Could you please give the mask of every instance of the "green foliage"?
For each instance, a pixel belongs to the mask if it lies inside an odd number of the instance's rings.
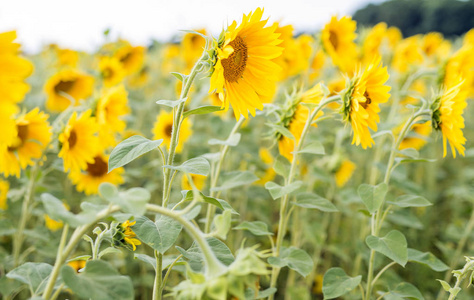
[[[330,268],[325,274],[323,280],[323,289],[324,299],[333,299],[344,295],[351,291],[358,286],[361,281],[362,276],[350,277],[346,274],[344,270],[340,268]]]
[[[111,153],[109,158],[108,167],[108,171],[110,172],[115,169],[123,166],[129,163],[142,155],[151,151],[159,147],[163,141],[163,139],[152,141],[138,135],[135,135],[123,141],[116,146]]]
[[[155,222],[152,221],[145,216],[141,216],[136,219],[136,223],[133,227],[134,231],[140,240],[161,253],[165,253],[176,241],[182,229],[182,225],[176,221],[166,216],[158,215]]]
[[[5,277],[16,280],[28,285],[31,292],[31,296],[40,295],[46,286],[47,280],[53,268],[52,266],[46,263],[36,263],[28,262],[9,272]]]
[[[274,256],[268,258],[268,263],[281,268],[287,266],[291,269],[294,270],[303,276],[307,276],[311,271],[313,266],[313,262],[310,256],[304,250],[293,247],[288,248],[282,248],[280,252],[280,257],[272,257]]]
[[[383,254],[397,263],[403,266],[405,266],[408,260],[408,256],[407,243],[405,236],[401,232],[396,230],[393,230],[383,237],[369,236],[366,239],[366,243],[371,249]]]

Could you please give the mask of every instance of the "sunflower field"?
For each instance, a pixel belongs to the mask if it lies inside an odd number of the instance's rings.
[[[233,300],[254,299],[357,299],[368,300],[429,299],[474,299],[474,274],[474,123],[467,116],[474,113],[474,31],[452,40],[434,32],[404,38],[398,29],[381,22],[372,28],[360,27],[348,16],[335,16],[317,32],[296,35],[292,26],[271,22],[260,7],[229,24],[217,37],[202,29],[187,31],[173,42],[155,42],[146,47],[107,38],[97,51],[88,53],[49,45],[37,54],[23,54],[15,31],[0,33],[0,294],[3,299],[191,299]]]

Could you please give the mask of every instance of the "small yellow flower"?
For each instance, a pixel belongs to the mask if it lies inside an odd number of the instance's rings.
[[[173,113],[171,112],[168,113],[163,110],[158,115],[152,131],[155,140],[159,139],[163,139],[163,143],[167,149],[169,148],[171,141],[172,132],[173,126]],[[179,133],[179,142],[176,149],[177,152],[181,152],[182,149],[185,142],[188,140],[192,133],[192,124],[189,118],[185,118],[181,125],[181,129]]]
[[[85,268],[87,261],[85,260],[74,260],[76,261],[71,261],[67,263],[67,265],[73,268],[78,274],[81,269]]]
[[[474,56],[471,54],[474,53],[474,45],[465,45],[458,50],[455,54],[451,56],[445,66],[444,71],[444,77],[443,82],[445,86],[450,87],[456,86],[460,78],[465,79],[461,87],[461,88],[467,92],[471,95],[474,93]]]
[[[0,178],[0,210],[6,210],[8,207],[7,200],[7,196],[9,188],[9,182],[4,180],[1,180]]]
[[[185,62],[185,67],[187,72],[189,72],[200,57],[205,47],[206,43],[205,39],[201,36],[197,34],[193,33],[188,33],[184,35],[181,45],[181,52]],[[205,29],[199,29],[195,31],[204,35],[208,35]]]
[[[72,69],[65,69],[52,76],[46,83],[44,89],[48,97],[46,104],[47,109],[56,112],[60,112],[72,105],[78,106],[82,100],[88,97],[92,94],[94,80],[91,76]]]
[[[99,64],[99,68],[103,82],[105,87],[111,87],[118,84],[122,82],[126,75],[126,73],[122,65],[119,60],[115,57],[101,57]]]
[[[58,139],[61,144],[61,149],[58,155],[61,158],[63,158],[65,171],[72,170],[85,170],[88,164],[94,163],[94,157],[97,151],[99,140],[96,134],[98,129],[97,127],[95,118],[91,116],[91,110],[87,110],[77,117],[77,112],[74,112],[70,118],[63,132],[59,135]]]
[[[205,187],[207,177],[203,175],[195,174],[190,174],[192,180],[197,189],[200,191]],[[181,183],[181,188],[184,190],[192,190],[192,187],[186,175],[183,175]]]
[[[264,27],[267,21],[262,19],[263,10],[259,8],[252,13],[243,16],[242,22],[238,27],[235,21],[225,31],[224,39],[220,41],[215,50],[217,59],[211,76],[210,93],[218,93],[223,107],[227,110],[231,104],[235,115],[238,120],[242,114],[247,119],[249,112],[254,117],[256,109],[263,110],[263,103],[270,103],[275,92],[280,68],[272,60],[281,55],[283,49],[277,46],[282,42],[278,39],[279,34],[275,32],[277,26]]]
[[[131,45],[126,41],[123,46],[116,51],[115,56],[121,64],[127,75],[133,74],[141,69],[143,65],[145,54],[146,49],[142,46],[135,46],[135,47]]]
[[[400,73],[404,73],[415,67],[423,62],[423,57],[420,46],[418,42],[418,36],[413,36],[403,40],[399,43],[395,49],[394,55],[392,63],[392,67]]]
[[[340,165],[335,174],[335,179],[337,187],[343,187],[349,180],[352,176],[356,168],[356,165],[351,161],[347,159],[345,159]]]
[[[45,221],[45,225],[49,230],[53,231],[53,232],[58,230],[62,228],[63,228],[64,223],[61,221],[57,221],[53,219],[47,215],[45,213],[44,217]]]
[[[451,45],[449,41],[443,39],[443,35],[437,32],[431,32],[424,35],[421,42],[422,43],[421,48],[425,56],[430,57],[434,57],[443,58],[448,56],[450,51]]]
[[[127,103],[128,101],[128,94],[123,85],[121,85],[103,91],[97,105],[96,114],[97,123],[101,126],[110,128],[113,132],[117,132],[122,133],[126,126],[126,123],[123,119],[124,116],[128,114],[130,110]]]
[[[447,142],[449,142],[454,159],[456,156],[456,151],[464,156],[465,147],[464,146],[466,139],[463,134],[464,122],[463,113],[464,109],[467,105],[466,100],[467,92],[460,89],[463,83],[462,81],[450,88],[446,88],[442,94],[432,103],[432,122],[434,129],[441,130],[443,137],[443,157],[445,157],[447,153]]]
[[[76,68],[79,60],[79,56],[78,52],[70,49],[63,49],[57,48],[56,50],[58,58],[58,64],[61,66],[66,66]]]
[[[362,71],[353,78],[343,98],[344,104],[343,111],[344,119],[351,124],[353,131],[353,139],[352,144],[360,145],[365,149],[372,146],[374,142],[370,133],[369,128],[375,131],[377,130],[377,124],[379,121],[379,117],[378,113],[380,112],[379,104],[387,102],[390,96],[389,92],[391,87],[384,85],[389,77],[386,67],[383,67],[378,57]]]
[[[342,71],[348,73],[354,71],[357,63],[357,47],[354,41],[356,37],[356,22],[349,17],[345,16],[339,19],[335,16],[333,16],[328,24],[326,24],[321,33],[322,43],[325,51],[331,58],[334,65],[338,67]]]
[[[124,245],[131,245],[131,246],[134,252],[136,250],[136,246],[142,244],[140,240],[136,239],[136,235],[131,228],[131,226],[135,225],[136,221],[131,222],[128,220],[118,226],[120,231],[119,238],[120,238],[119,242],[121,242],[123,246]]]
[[[78,192],[83,192],[87,195],[92,195],[97,194],[100,184],[107,182],[115,185],[122,184],[124,181],[121,175],[125,170],[122,168],[117,168],[108,173],[108,156],[100,153],[93,156],[93,162],[87,164],[87,166],[84,171],[78,169],[74,169],[69,173],[69,177],[75,186]]]
[[[387,27],[386,23],[382,22],[375,25],[369,32],[365,38],[362,47],[363,62],[370,63],[374,56],[381,56],[381,49],[383,42],[386,37]]]

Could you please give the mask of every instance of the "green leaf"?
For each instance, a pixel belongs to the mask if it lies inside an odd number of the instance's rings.
[[[101,251],[100,251],[98,255],[99,259],[105,255],[110,254],[121,254],[122,252],[122,251],[116,248],[112,247],[109,247],[105,249]]]
[[[267,224],[261,221],[257,221],[251,222],[245,221],[233,229],[237,230],[247,230],[251,232],[253,234],[257,236],[273,235],[273,233],[268,231],[268,227]]]
[[[5,277],[16,280],[21,282],[27,284],[34,293],[32,296],[40,294],[46,286],[47,280],[53,268],[52,266],[46,263],[38,263],[28,262],[9,272]]]
[[[424,300],[424,297],[416,287],[409,283],[403,282],[399,284],[394,289],[390,291],[390,294],[397,296],[404,299],[407,298],[414,298],[418,300]]]
[[[166,216],[158,215],[156,221],[154,222],[144,216],[141,216],[136,219],[136,224],[132,226],[133,231],[134,231],[139,239],[154,249],[161,253],[165,253],[176,241],[182,229],[182,225],[178,222]]]
[[[403,155],[414,159],[418,159],[419,157],[419,152],[415,149],[411,148],[407,148],[399,151],[398,152]]]
[[[189,76],[178,72],[170,72],[170,74],[171,74],[176,78],[182,82],[184,82],[184,80]]]
[[[187,98],[183,98],[185,99],[171,100],[158,100],[155,104],[167,106],[173,108],[179,105],[184,102],[186,102]]]
[[[232,253],[228,247],[224,243],[218,239],[213,237],[209,237],[205,239],[218,259],[224,264],[228,266],[234,261],[234,257]],[[204,261],[201,249],[195,241],[192,245],[187,251],[182,248],[177,246],[178,251],[186,258],[191,261],[201,264]]]
[[[313,267],[313,262],[310,256],[303,250],[293,247],[288,248],[282,248],[281,252],[279,257],[268,257],[268,263],[280,267],[288,266],[290,268],[294,270],[304,277],[310,274]]]
[[[275,293],[278,290],[275,288],[268,288],[262,291],[259,291],[257,297],[254,299],[262,299],[267,298],[271,295]]]
[[[376,212],[379,209],[383,202],[386,194],[388,190],[388,184],[382,183],[376,186],[365,184],[360,185],[358,189],[358,194],[362,201],[366,206],[369,212],[372,214]]]
[[[196,115],[212,113],[217,111],[221,111],[222,110],[220,106],[202,106],[188,111],[185,111],[183,114],[184,118],[185,118],[191,115]]]
[[[231,227],[231,214],[232,214],[230,210],[225,210],[223,213],[215,216],[213,221],[215,230],[216,230],[216,236],[223,240],[225,240],[229,231]]]
[[[129,163],[134,160],[140,156],[153,150],[159,147],[163,141],[163,139],[156,140],[152,141],[139,135],[135,135],[123,141],[116,146],[112,151],[109,158],[108,165],[108,173],[115,169],[123,166]]]
[[[299,151],[296,153],[303,153],[319,155],[323,155],[325,154],[325,150],[324,147],[321,142],[317,141],[315,141],[306,145]]]
[[[236,133],[230,136],[229,136],[227,140],[211,139],[208,142],[209,145],[224,145],[232,147],[237,146],[240,141],[241,137],[241,135],[240,133]]]
[[[289,174],[291,166],[289,161],[288,160],[288,159],[281,155],[278,155],[276,159],[273,167],[276,173],[286,178]]]
[[[298,206],[300,207],[312,209],[318,209],[325,212],[338,212],[339,210],[328,200],[316,194],[310,193],[301,193],[296,196],[297,202],[293,202],[293,204]]]
[[[422,252],[415,249],[409,248],[408,249],[408,261],[415,262],[427,265],[429,267],[433,270],[438,272],[442,272],[446,271],[450,268],[430,252]]]
[[[212,192],[216,192],[225,190],[230,189],[244,185],[250,184],[258,180],[259,178],[253,173],[249,171],[233,171],[235,172],[230,172],[222,174],[221,177],[222,182],[220,186],[215,188],[211,189]]]
[[[132,188],[124,192],[118,192],[115,188],[115,191],[112,187],[113,185],[109,183],[102,183],[99,187],[99,193],[108,201],[121,207],[124,212],[139,216],[144,214],[146,210],[146,204],[150,201],[151,195],[146,189],[142,188]]]
[[[197,157],[186,161],[179,166],[173,166],[165,165],[164,168],[168,168],[174,170],[181,171],[185,173],[202,175],[206,176],[209,174],[210,170],[210,165],[208,161],[204,158],[202,157]]]
[[[212,198],[214,197],[205,196],[203,193],[199,192],[199,194],[204,202],[214,205],[223,210],[224,210],[224,208],[219,200],[220,199]],[[194,198],[194,194],[192,190],[187,190],[189,191],[186,191],[184,199],[186,201],[192,201]]]
[[[439,281],[445,291],[448,292],[451,290],[451,286],[445,281],[437,279],[437,281]]]
[[[84,273],[76,274],[75,270],[69,266],[63,266],[61,269],[61,276],[66,285],[78,296],[81,298],[99,300],[105,300],[114,299],[118,300],[127,299],[134,299],[134,291],[131,279],[127,276],[123,276],[107,262],[100,260],[92,260],[87,262]]]
[[[275,183],[275,182],[270,181],[265,184],[265,187],[269,192],[274,200],[275,200],[283,196],[291,193],[297,190],[303,185],[303,181],[296,181],[286,186],[281,186]]]
[[[351,291],[359,285],[361,281],[362,276],[350,277],[346,274],[344,270],[340,268],[330,268],[325,274],[323,278],[323,285],[322,292],[323,290],[324,299],[333,299],[341,296],[346,294]]]
[[[68,224],[72,227],[76,227],[92,222],[95,218],[96,212],[92,211],[85,211],[79,214],[74,214],[66,209],[64,205],[61,201],[50,194],[46,193],[41,195],[41,199],[46,212],[52,219],[59,221],[63,221]]]
[[[275,132],[279,133],[288,138],[292,140],[295,140],[295,138],[294,136],[288,129],[281,125],[269,123],[266,123],[266,125],[272,128]]]
[[[148,255],[144,254],[142,254],[134,253],[134,258],[144,262],[152,266],[155,270],[156,272],[156,259]]]
[[[416,195],[403,195],[398,197],[393,201],[388,201],[388,203],[401,207],[405,208],[406,207],[423,207],[432,205],[433,204],[423,197]]]
[[[401,232],[396,230],[392,230],[385,236],[381,238],[371,235],[366,238],[366,243],[369,247],[371,249],[381,253],[404,267],[408,261],[408,257],[407,242],[405,236]]]

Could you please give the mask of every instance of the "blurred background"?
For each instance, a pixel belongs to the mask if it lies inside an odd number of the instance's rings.
[[[180,30],[205,28],[216,36],[223,27],[234,20],[240,20],[242,13],[247,13],[257,7],[264,7],[271,21],[279,21],[283,24],[292,24],[297,32],[316,32],[335,14],[342,15],[352,15],[359,26],[376,24],[381,21],[399,27],[405,36],[432,31],[438,31],[449,37],[462,34],[474,26],[474,1],[442,0],[336,0],[326,1],[304,0],[269,0],[265,1],[245,0],[236,1],[222,0],[184,0],[176,1],[154,0],[84,0],[80,1],[46,0],[42,1],[28,0],[1,1],[0,8],[0,31],[16,30],[25,52],[37,52],[45,45],[56,42],[59,46],[82,50],[93,50],[103,43],[105,39],[115,40],[119,37],[129,40],[134,44],[150,45],[153,40],[168,41],[180,35]],[[107,38],[103,32],[108,32]]]

